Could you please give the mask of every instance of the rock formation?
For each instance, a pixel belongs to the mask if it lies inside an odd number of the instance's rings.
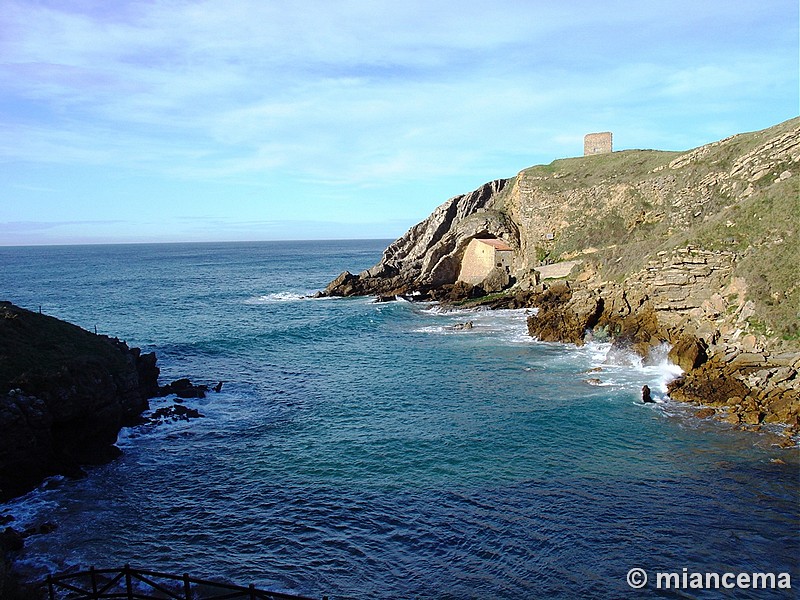
[[[0,306],[0,460],[0,500],[7,499],[30,489],[47,476],[55,474],[80,475],[80,465],[106,461],[120,453],[113,445],[122,426],[137,423],[141,413],[148,408],[148,398],[158,394],[158,371],[155,354],[144,354],[116,339],[96,335],[68,323],[3,302]]]
[[[424,291],[455,283],[461,266],[461,257],[469,242],[476,237],[501,237],[513,246],[518,243],[519,235],[514,224],[505,213],[491,207],[503,193],[508,184],[508,180],[498,180],[486,184],[474,192],[452,198],[437,208],[427,219],[413,227],[407,234],[396,241],[386,249],[380,262],[372,268],[357,275],[345,272],[331,282],[321,295],[330,296],[373,295],[394,295]]]
[[[616,348],[631,349],[647,359],[655,348],[671,345],[670,358],[687,373],[670,387],[672,398],[727,407],[714,413],[743,426],[775,421],[788,424],[790,433],[800,428],[800,312],[800,271],[800,117],[761,131],[738,135],[682,153],[636,150],[562,160],[524,170],[511,179],[492,181],[472,193],[451,198],[386,249],[380,263],[359,274],[342,273],[320,295],[376,295],[415,294],[417,298],[476,305],[487,290],[457,280],[462,255],[474,237],[500,237],[514,249],[511,289],[486,301],[490,307],[537,307],[539,312],[528,320],[529,332],[540,339],[583,343],[588,331],[608,335]],[[554,283],[544,275],[567,278]],[[492,291],[510,284],[499,281]]]

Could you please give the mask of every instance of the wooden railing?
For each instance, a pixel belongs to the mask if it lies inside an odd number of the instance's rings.
[[[187,574],[177,575],[132,568],[129,564],[120,569],[96,569],[92,567],[87,571],[48,576],[46,582],[50,600],[99,600],[108,599],[143,600],[314,600],[306,597],[257,589],[252,585],[245,587],[199,579],[191,577]]]

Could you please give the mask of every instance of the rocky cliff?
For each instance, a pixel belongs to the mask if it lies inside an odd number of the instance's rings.
[[[514,249],[511,286],[504,299],[490,301],[504,305],[545,307],[529,325],[532,336],[581,343],[587,330],[599,328],[646,356],[652,347],[665,342],[673,345],[673,357],[688,373],[672,386],[672,397],[721,407],[726,419],[755,426],[769,420],[800,426],[800,284],[800,235],[800,117],[764,130],[735,136],[685,152],[633,150],[562,160],[524,170],[511,179],[490,182],[472,193],[451,198],[387,249],[378,265],[359,274],[343,273],[323,291],[322,295],[413,294],[423,298],[456,300],[480,295],[483,291],[456,281],[468,241],[476,237],[501,237]],[[538,282],[552,262],[573,267],[565,283]],[[715,394],[702,381],[730,382]]]
[[[6,302],[0,302],[0,441],[0,501],[27,491],[47,476],[57,474],[80,475],[80,465],[101,462],[114,457],[118,451],[113,447],[121,426],[135,423],[148,405],[147,399],[158,394],[158,371],[155,354],[144,354],[118,340],[93,334],[63,321],[23,309]]]

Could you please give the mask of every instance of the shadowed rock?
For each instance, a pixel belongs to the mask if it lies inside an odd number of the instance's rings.
[[[116,339],[91,333],[71,324],[3,302],[0,306],[0,456],[0,501],[28,491],[47,476],[57,474],[81,476],[80,465],[105,462],[119,455],[119,450],[113,447],[121,426],[136,424],[142,412],[148,408],[147,400],[157,388],[158,368],[153,354],[144,354]]]

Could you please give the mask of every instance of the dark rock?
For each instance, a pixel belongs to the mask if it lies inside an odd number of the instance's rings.
[[[106,464],[120,457],[124,453],[117,446],[112,445],[95,448],[89,448],[73,456],[80,465],[101,465]]]
[[[163,397],[172,394],[176,395],[180,398],[204,398],[205,394],[208,390],[208,386],[204,385],[194,385],[189,379],[181,378],[167,385],[159,387],[159,395]]]
[[[170,420],[170,421],[185,420],[196,418],[201,418],[204,416],[195,409],[187,407],[181,404],[175,404],[170,407],[163,407],[156,410],[150,417],[150,422],[155,424]]]
[[[623,318],[618,320],[606,317],[604,324],[608,327],[613,339],[613,347],[621,349],[630,350],[647,360],[652,348],[666,341],[668,336],[661,326],[653,308],[648,304],[640,307]]]
[[[724,362],[717,360],[710,360],[700,366],[686,373],[681,377],[669,383],[668,388],[670,397],[675,400],[712,405],[727,405],[729,398],[746,398],[750,396],[750,389],[741,379],[737,378]]]
[[[321,294],[323,296],[343,296],[368,295],[368,287],[361,280],[358,275],[354,275],[347,271],[345,271],[332,281]]]
[[[0,554],[11,551],[13,552],[21,550],[24,546],[24,537],[22,533],[8,526],[4,531],[0,532]]]
[[[695,413],[695,417],[703,419],[703,418],[707,418],[715,415],[716,411],[714,408],[708,407],[699,410]]]
[[[645,384],[642,388],[642,402],[645,403],[654,403],[654,400],[652,399],[650,387],[646,385]]]
[[[117,339],[96,335],[63,321],[2,302],[0,306],[0,432],[0,501],[29,491],[46,477],[54,474],[81,475],[81,462],[96,462],[97,456],[119,451],[110,450],[122,426],[133,424],[148,407],[147,399],[157,386],[158,371],[153,354],[145,354]]]
[[[448,284],[444,285],[439,288],[435,288],[430,291],[430,295],[431,299],[448,304],[461,303],[467,300],[478,298],[486,294],[481,288],[462,281],[459,281],[453,284]]]
[[[586,332],[594,327],[602,313],[603,305],[602,298],[584,292],[576,296],[567,282],[558,282],[533,298],[533,302],[538,309],[538,314],[530,316],[527,321],[528,331],[530,335],[542,341],[556,341],[583,345]]]
[[[141,394],[146,398],[152,398],[158,396],[159,391],[158,380],[160,369],[156,366],[157,358],[153,352],[139,355],[136,361],[136,367],[139,379],[139,386]],[[135,347],[133,350],[139,351]]]
[[[488,294],[497,293],[503,290],[509,286],[511,281],[509,273],[506,269],[499,267],[494,267],[489,272],[483,281],[478,285]]]
[[[23,539],[34,535],[43,535],[51,533],[57,530],[57,525],[53,523],[49,522],[43,523],[26,528],[22,534]]]
[[[224,383],[223,381],[219,381],[217,385],[213,388],[215,393],[220,393]]]

